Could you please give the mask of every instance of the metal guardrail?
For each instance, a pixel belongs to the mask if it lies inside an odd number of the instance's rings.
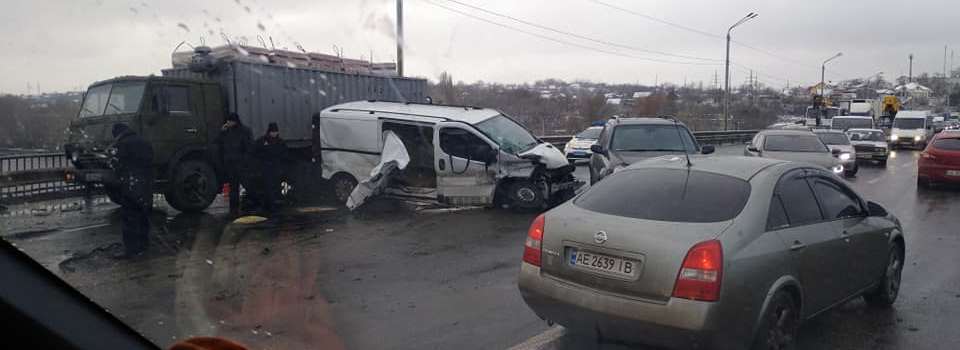
[[[751,140],[759,130],[730,130],[726,131],[698,131],[693,133],[698,142],[705,144],[741,143]],[[544,141],[552,144],[556,147],[562,149],[565,144],[574,136],[570,135],[547,135],[538,137]]]
[[[84,192],[88,189],[84,185],[72,184],[64,181],[64,173],[69,163],[63,153],[35,153],[33,154],[24,154],[0,156],[0,203],[13,203],[41,197],[54,197]]]

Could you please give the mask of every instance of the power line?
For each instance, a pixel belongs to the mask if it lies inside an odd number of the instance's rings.
[[[670,26],[712,38],[719,39],[724,39],[721,35],[716,34],[662,19],[608,3],[598,0],[590,0],[591,2],[613,9],[639,17]],[[794,63],[803,65],[802,67],[813,70],[819,70],[819,67],[808,66],[809,62],[805,63],[788,57],[735,40],[730,41],[739,46],[753,50],[775,58]]]
[[[571,46],[618,56],[640,60],[671,64],[694,65],[711,65],[709,66],[719,65],[719,63],[687,62],[674,61],[635,56],[619,52],[592,47],[568,41],[529,31],[505,24],[481,17],[428,0],[420,0],[423,2],[446,10],[452,12],[491,24],[547,40]]]
[[[681,58],[719,62],[723,61],[719,59],[677,54],[667,52],[648,49],[622,44],[616,43],[601,39],[591,37],[545,26],[522,19],[496,12],[477,6],[465,3],[455,0],[446,0],[449,2],[455,3],[460,5],[466,7],[492,15],[504,18],[530,26],[568,36],[605,45],[631,50]]]

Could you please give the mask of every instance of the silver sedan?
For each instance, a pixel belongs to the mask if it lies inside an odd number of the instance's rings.
[[[528,231],[518,283],[524,301],[540,318],[561,324],[573,332],[677,348],[735,348],[778,349],[792,345],[800,322],[861,294],[871,305],[890,306],[898,296],[905,247],[901,223],[880,205],[863,199],[828,170],[808,164],[752,157],[693,158],[690,167],[681,155],[641,161],[605,179],[580,196],[537,217]]]

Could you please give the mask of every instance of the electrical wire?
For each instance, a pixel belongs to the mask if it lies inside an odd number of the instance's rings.
[[[722,62],[723,60],[715,58],[709,58],[696,56],[677,54],[661,51],[648,49],[622,44],[612,42],[602,39],[595,38],[546,26],[508,15],[496,12],[477,6],[455,0],[445,0],[453,3],[495,16],[508,19],[519,23],[556,33],[604,45],[625,49],[673,57],[707,61]]]
[[[620,52],[593,47],[552,37],[538,33],[526,30],[495,21],[437,3],[430,0],[419,0],[422,2],[468,17],[501,27],[550,41],[566,45],[617,56],[634,59],[661,63],[672,64],[712,66],[720,65],[720,63],[688,62],[673,61],[646,57],[641,57],[627,54]]]

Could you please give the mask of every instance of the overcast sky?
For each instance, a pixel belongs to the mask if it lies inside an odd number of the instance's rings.
[[[751,11],[760,16],[733,31],[731,84],[744,83],[752,67],[763,83],[774,86],[811,84],[820,79],[820,62],[841,50],[844,55],[828,64],[827,80],[872,76],[881,71],[888,80],[907,74],[909,53],[915,54],[914,73],[943,71],[945,44],[960,55],[960,4],[955,0],[876,1],[792,0],[521,0],[404,0],[407,74],[434,79],[445,70],[457,80],[516,83],[548,78],[652,84],[657,81],[713,84],[715,72],[723,83],[724,35],[727,27]],[[335,0],[313,1],[275,0],[166,0],[162,1],[72,0],[4,0],[0,19],[0,93],[42,92],[73,90],[112,76],[157,74],[170,64],[170,54],[178,43],[222,45],[221,32],[232,38],[245,37],[249,45],[259,45],[258,35],[293,50],[298,42],[308,51],[331,53],[339,46],[347,57],[395,61],[395,0]],[[539,27],[517,22],[495,14],[511,16]]]

